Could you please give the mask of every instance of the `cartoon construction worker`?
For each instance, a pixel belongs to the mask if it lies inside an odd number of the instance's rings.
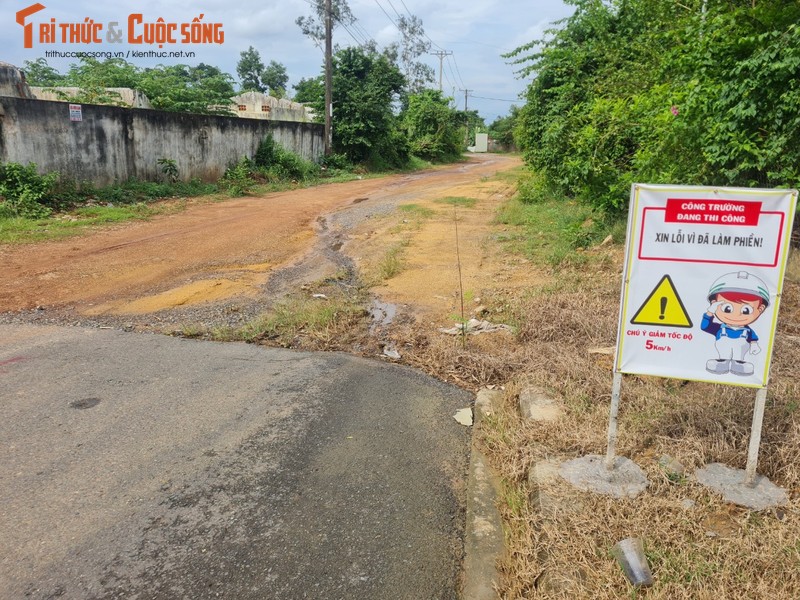
[[[706,361],[706,371],[715,374],[731,373],[742,376],[752,375],[754,371],[753,364],[744,360],[748,353],[755,355],[761,351],[756,332],[749,326],[763,314],[770,302],[770,295],[766,285],[759,277],[747,272],[741,271],[726,274],[719,278],[711,285],[708,295],[709,306],[702,318],[701,329],[716,337],[715,345],[719,358]]]

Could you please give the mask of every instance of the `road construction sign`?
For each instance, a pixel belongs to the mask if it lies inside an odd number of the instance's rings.
[[[760,388],[767,385],[775,329],[798,191],[636,184],[632,187],[615,364],[615,372],[662,376]]]

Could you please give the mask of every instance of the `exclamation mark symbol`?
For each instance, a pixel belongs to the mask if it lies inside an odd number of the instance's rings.
[[[662,296],[660,299],[660,311],[659,320],[664,320],[665,318],[665,314],[667,303],[667,297]]]

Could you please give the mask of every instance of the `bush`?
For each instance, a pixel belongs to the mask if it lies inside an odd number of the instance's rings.
[[[318,175],[319,167],[313,163],[305,160],[296,154],[285,149],[270,135],[264,138],[260,144],[253,158],[253,165],[270,180],[277,181],[290,179],[300,181],[310,179]]]
[[[348,170],[352,168],[352,165],[345,154],[337,153],[333,153],[323,157],[320,164],[325,168],[329,169]]]
[[[26,166],[16,163],[8,163],[0,167],[0,194],[4,199],[5,213],[11,212],[15,216],[27,218],[44,218],[52,212],[52,208],[46,204],[51,200],[50,194],[58,176],[57,172],[39,176],[35,163],[30,163]]]
[[[253,162],[249,159],[243,156],[236,164],[229,166],[219,183],[233,196],[241,196],[247,193],[256,183],[251,174],[253,170]]]

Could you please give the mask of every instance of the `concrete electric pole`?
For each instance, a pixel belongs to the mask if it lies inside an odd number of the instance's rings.
[[[324,131],[325,140],[324,147],[324,153],[326,156],[331,154],[332,150],[332,0],[325,0],[325,108]]]
[[[443,51],[431,52],[431,55],[438,56],[440,61],[439,78],[439,87],[440,93],[442,90],[442,82],[443,60],[445,57],[453,54],[452,51],[445,51],[441,50]]]
[[[468,93],[475,90],[464,89],[463,91],[465,95],[465,106],[464,110],[465,114],[465,146],[469,145],[468,144],[469,138],[469,117],[467,112],[468,108]]]

